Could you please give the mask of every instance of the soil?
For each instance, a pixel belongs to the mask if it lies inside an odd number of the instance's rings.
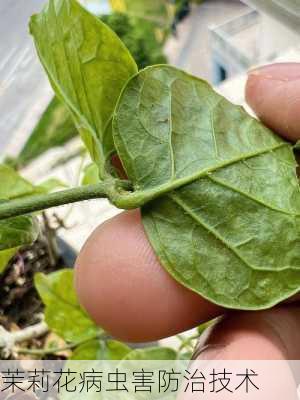
[[[0,277],[0,323],[5,329],[10,330],[13,324],[21,328],[37,323],[40,319],[40,315],[43,311],[43,305],[35,288],[33,280],[35,273],[42,272],[47,274],[57,270],[63,264],[59,256],[54,264],[49,255],[49,250],[46,238],[40,237],[33,245],[22,248],[21,250],[10,262],[4,273]]]
[[[17,331],[26,327],[40,322],[44,310],[44,306],[34,286],[34,277],[37,272],[41,272],[47,274],[58,270],[68,265],[72,268],[76,256],[75,252],[63,241],[57,235],[57,229],[52,229],[47,218],[44,214],[41,225],[41,234],[33,245],[22,247],[18,253],[12,258],[5,270],[0,276],[0,325],[6,330],[10,332]],[[43,348],[48,341],[50,333],[26,343],[26,348]],[[54,356],[55,359],[61,359],[61,357]],[[14,359],[14,354],[10,356]],[[53,357],[48,356],[49,359]]]

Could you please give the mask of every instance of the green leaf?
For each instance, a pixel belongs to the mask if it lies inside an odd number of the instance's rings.
[[[39,231],[39,227],[38,223],[36,219],[28,216],[22,216],[18,217],[12,218],[0,221],[0,251],[5,250],[10,250],[20,246],[30,244],[35,241],[38,235]]]
[[[62,146],[77,135],[78,133],[76,129],[72,118],[65,105],[58,100],[57,97],[54,97],[42,115],[39,121],[26,142],[18,156],[17,161],[19,167],[25,166],[36,158],[52,148]]]
[[[74,351],[72,355],[71,360],[122,360],[127,354],[131,352],[131,348],[123,343],[113,340],[101,341],[103,340],[94,340],[83,344],[77,347]]]
[[[6,165],[0,164],[0,183],[1,181],[0,190],[0,199],[7,199],[7,200],[25,196],[26,195],[30,195],[34,193],[35,189],[33,185],[29,182],[23,178],[12,168]]]
[[[49,79],[56,94],[67,106],[74,119],[81,136],[93,159],[100,166],[100,171],[104,176],[104,167],[106,159],[114,149],[111,132],[111,119],[113,111],[121,90],[126,82],[137,70],[136,64],[128,51],[116,34],[98,19],[87,11],[75,0],[49,0],[43,11],[39,14],[32,17],[30,27],[40,59],[48,75]]]
[[[45,314],[45,318],[47,323],[52,330],[68,342],[76,342],[87,339],[99,333],[99,329],[92,320],[88,317],[86,313],[79,304],[74,287],[74,274],[73,270],[66,269],[46,275],[41,273],[35,274],[35,286],[46,307]]]
[[[142,212],[145,229],[152,245],[163,266],[179,282],[215,303],[238,309],[260,309],[270,307],[298,292],[300,288],[300,192],[296,174],[296,164],[291,145],[282,140],[239,107],[232,104],[214,91],[209,84],[172,67],[157,66],[145,69],[129,81],[119,100],[113,124],[115,144],[127,175],[134,185],[136,196],[145,201],[156,197],[157,199],[144,206]]]
[[[10,260],[16,253],[20,246],[29,244],[36,240],[39,232],[38,222],[35,218],[28,216],[21,216],[0,221],[0,273],[2,273]],[[0,201],[5,201],[29,195],[33,195],[35,191],[35,187],[30,182],[23,178],[12,168],[8,166],[0,164]]]
[[[58,189],[66,188],[69,186],[63,182],[59,179],[55,178],[50,178],[35,186],[35,191],[38,193],[50,193]]]
[[[154,360],[176,360],[177,356],[177,355],[176,351],[170,348],[164,347],[150,347],[148,348],[142,348],[133,350],[129,353],[122,359],[125,361]]]
[[[0,274],[3,273],[9,262],[16,254],[18,251],[19,247],[16,247],[14,248],[2,251],[0,251]]]
[[[97,184],[99,181],[99,171],[98,166],[94,163],[92,163],[85,167],[83,176],[82,181],[82,185],[88,185]]]

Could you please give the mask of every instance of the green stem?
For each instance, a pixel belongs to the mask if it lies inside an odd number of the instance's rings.
[[[112,195],[116,190],[116,181],[108,181],[106,182],[101,182],[95,185],[91,185],[73,188],[72,189],[64,190],[53,193],[41,195],[35,195],[12,200],[6,202],[0,203],[0,220],[31,213],[66,204],[73,203],[85,200],[100,198],[106,198]]]

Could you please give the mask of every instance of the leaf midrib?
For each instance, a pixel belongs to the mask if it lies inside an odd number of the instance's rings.
[[[278,149],[285,146],[291,146],[286,142],[281,142],[271,147],[265,148],[255,152],[242,154],[237,157],[227,160],[225,162],[206,168],[202,169],[198,171],[193,174],[180,178],[172,180],[169,180],[165,183],[159,186],[148,189],[138,190],[135,192],[129,194],[123,195],[120,204],[121,208],[133,208],[142,206],[148,202],[154,200],[162,195],[186,185],[191,183],[197,180],[202,177],[233,164],[237,163],[243,160],[253,158],[261,155]]]

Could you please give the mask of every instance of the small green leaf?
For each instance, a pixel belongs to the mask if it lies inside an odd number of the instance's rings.
[[[296,164],[291,145],[277,136],[258,121],[247,114],[243,108],[232,104],[213,90],[208,83],[169,66],[156,66],[147,68],[131,79],[123,91],[117,106],[113,123],[115,145],[128,177],[134,185],[136,195],[145,202],[152,198],[158,198],[143,207],[142,214],[144,227],[151,243],[162,264],[173,277],[187,287],[213,302],[227,307],[241,309],[261,309],[270,307],[300,291],[300,191],[296,173]]]
[[[85,167],[84,172],[84,174],[82,180],[82,185],[88,185],[97,184],[99,181],[99,171],[98,166],[94,163],[92,163]]]
[[[35,218],[28,216],[19,216],[21,217],[12,218],[0,221],[0,273],[3,272],[9,261],[17,251],[20,246],[29,244],[36,240],[39,232],[38,222]],[[0,201],[7,201],[34,194],[35,192],[35,187],[30,182],[23,178],[12,168],[8,166],[0,164]]]
[[[0,164],[0,183],[1,181],[0,190],[0,199],[12,199],[29,195],[33,194],[35,190],[34,186],[30,182],[23,178],[12,168],[6,165]]]
[[[116,34],[98,19],[87,11],[75,0],[49,0],[43,11],[39,14],[32,17],[30,27],[40,59],[48,75],[53,88],[56,94],[67,106],[74,119],[81,136],[93,159],[98,165],[103,176],[106,158],[114,149],[111,132],[111,119],[114,108],[122,88],[126,82],[137,70],[136,64],[128,51]]]
[[[176,360],[177,356],[177,355],[176,351],[170,348],[164,347],[151,347],[149,348],[142,348],[133,350],[124,357],[123,360],[129,361],[150,360]]]
[[[30,244],[35,241],[38,235],[39,231],[39,227],[38,223],[36,219],[28,216],[21,216],[19,217],[11,218],[4,220],[0,221],[0,251],[5,250],[10,250],[19,246],[24,245]]]
[[[14,248],[2,251],[0,251],[0,274],[3,273],[9,262],[15,255],[18,251],[19,247],[16,247]]]
[[[88,317],[86,313],[79,304],[74,287],[74,275],[73,270],[65,269],[46,275],[41,273],[35,274],[35,286],[46,307],[45,314],[45,318],[47,323],[52,330],[67,341],[76,342],[87,339],[100,332],[99,329],[92,320]]]
[[[113,340],[101,341],[103,340],[92,340],[77,347],[74,351],[72,355],[71,360],[122,360],[127,354],[131,352],[131,348],[123,343]]]
[[[25,166],[36,158],[52,148],[62,146],[71,139],[75,137],[78,133],[76,129],[72,118],[65,105],[59,101],[56,97],[54,97],[42,115],[38,123],[32,132],[18,156],[17,161],[18,165],[22,167]]]
[[[58,189],[66,188],[69,186],[57,178],[50,178],[35,186],[35,191],[38,193],[50,193]]]

